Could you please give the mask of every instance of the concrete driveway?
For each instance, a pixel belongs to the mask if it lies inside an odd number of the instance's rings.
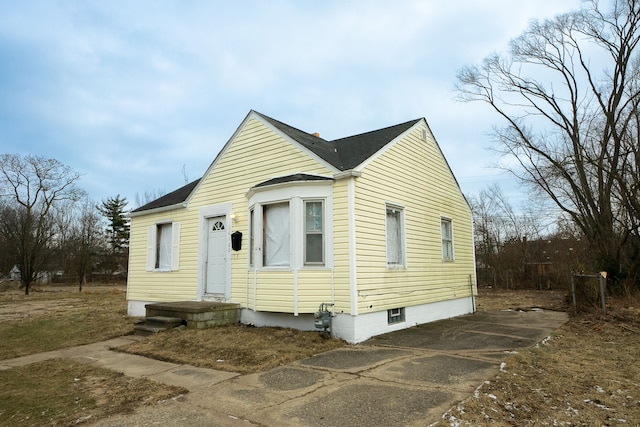
[[[499,372],[500,365],[513,351],[535,345],[568,320],[567,314],[559,312],[536,310],[523,312],[517,311],[483,312],[418,326],[398,332],[378,336],[362,344],[324,353],[261,373],[244,375],[150,360],[143,357],[112,352],[108,348],[135,337],[125,337],[107,342],[0,362],[0,368],[27,363],[33,358],[67,357],[120,371],[128,375],[148,378],[188,388],[191,392],[182,398],[140,408],[135,414],[97,421],[96,426],[133,426],[152,425],[175,426],[385,426],[425,426],[440,420],[443,413],[460,401],[468,397],[485,381]]]

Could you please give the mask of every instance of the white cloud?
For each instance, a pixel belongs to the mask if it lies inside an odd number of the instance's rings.
[[[579,6],[579,0],[498,0],[451,2],[435,1],[275,2],[247,1],[230,3],[165,1],[108,2],[96,1],[58,3],[43,1],[15,2],[5,6],[0,17],[0,53],[8,66],[0,75],[0,144],[5,152],[20,150],[54,157],[88,174],[85,179],[96,199],[120,193],[132,200],[135,193],[161,188],[168,191],[182,184],[181,168],[185,164],[192,180],[202,173],[251,107],[292,125],[333,139],[425,116],[458,175],[483,176],[490,157],[483,148],[488,145],[486,134],[495,118],[480,106],[454,103],[452,89],[457,68],[477,62],[492,51],[506,48],[509,39],[520,33],[532,17],[546,17]]]

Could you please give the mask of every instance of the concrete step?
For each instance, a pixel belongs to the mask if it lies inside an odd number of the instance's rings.
[[[144,322],[142,322],[134,326],[136,335],[146,336],[161,332],[170,329],[179,327],[185,325],[186,323],[183,319],[174,317],[160,316],[153,316],[151,317],[146,317]]]
[[[187,328],[192,329],[201,329],[216,326],[232,324],[236,324],[240,319],[240,305],[235,303],[227,303],[208,301],[184,301],[180,302],[149,303],[145,305],[147,318],[152,317],[179,317],[185,320]]]

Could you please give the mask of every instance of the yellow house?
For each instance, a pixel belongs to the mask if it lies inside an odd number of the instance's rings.
[[[471,210],[424,118],[330,142],[251,110],[201,178],[131,212],[130,260],[127,294],[129,315],[144,316],[147,303],[191,300],[232,302],[242,305],[241,321],[259,326],[274,325],[313,330],[313,314],[322,302],[333,304],[332,334],[354,344],[372,336],[444,318],[473,312],[476,288]]]

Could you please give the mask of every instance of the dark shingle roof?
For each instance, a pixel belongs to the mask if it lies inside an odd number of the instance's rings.
[[[179,204],[185,201],[196,186],[199,183],[200,179],[194,181],[172,192],[167,194],[132,211],[133,213],[175,205]]]
[[[262,187],[277,184],[290,182],[313,181],[328,181],[333,180],[333,178],[315,175],[299,173],[298,174],[294,174],[275,178],[265,181],[254,186],[255,187]]]
[[[421,120],[417,119],[400,124],[373,131],[331,141],[326,140],[293,127],[257,112],[252,111],[289,137],[309,150],[339,170],[344,171],[352,169],[359,165],[373,155],[387,144]],[[200,181],[199,179],[132,211],[134,213],[170,206],[177,205],[185,201]],[[275,178],[256,185],[255,187],[293,181],[329,179],[313,175],[301,174],[296,174],[283,177]]]
[[[408,122],[361,134],[331,141],[337,149],[340,160],[340,164],[334,164],[338,169],[343,170],[353,169],[373,155],[387,144],[421,120],[417,119]]]
[[[308,149],[341,171],[352,169],[366,160],[387,144],[422,119],[418,119],[381,129],[331,141],[326,140],[295,128],[264,115],[256,112],[261,117],[288,136]]]
[[[256,112],[261,117],[288,136],[332,165],[335,166],[340,163],[339,155],[332,143],[318,136],[313,135],[295,128],[264,115]]]

